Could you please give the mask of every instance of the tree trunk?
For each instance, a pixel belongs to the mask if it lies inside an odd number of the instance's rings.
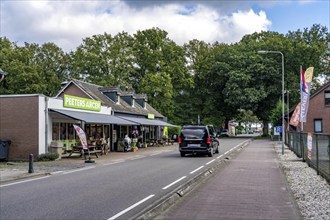
[[[229,129],[229,120],[226,119],[225,122],[225,129]]]
[[[269,132],[268,125],[268,121],[263,121],[263,136],[268,136]]]

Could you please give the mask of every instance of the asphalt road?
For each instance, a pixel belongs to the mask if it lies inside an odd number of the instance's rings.
[[[5,186],[0,188],[0,203],[1,219],[117,219],[126,219],[131,217],[160,198],[168,193],[180,184],[184,183],[209,167],[225,153],[248,139],[242,138],[236,139],[220,139],[220,154],[215,154],[212,158],[205,156],[189,156],[182,158],[178,151],[173,151],[127,161],[112,163],[64,172],[30,181]]]

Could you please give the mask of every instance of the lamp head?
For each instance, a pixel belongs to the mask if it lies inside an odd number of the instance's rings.
[[[258,53],[261,54],[266,54],[270,51],[260,50],[259,50]]]
[[[5,77],[8,73],[4,71],[0,68],[0,82],[4,80]]]

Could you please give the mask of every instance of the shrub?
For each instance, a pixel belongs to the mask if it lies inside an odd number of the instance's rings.
[[[56,153],[48,153],[44,154],[40,154],[38,157],[38,161],[53,161],[57,159],[58,157],[59,159],[59,155]]]

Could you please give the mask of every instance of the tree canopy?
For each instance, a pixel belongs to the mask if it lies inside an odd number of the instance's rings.
[[[59,47],[53,43],[46,43],[42,45],[25,43],[22,47],[4,37],[0,38],[0,68],[9,73],[4,81],[0,83],[0,94],[17,94],[40,93],[50,96],[54,95],[59,91],[61,82],[74,78],[104,86],[120,86],[121,90],[133,89],[138,93],[143,93],[147,94],[149,102],[152,106],[168,118],[170,122],[181,125],[197,121],[199,115],[203,124],[213,124],[218,127],[224,126],[228,121],[241,117],[243,112],[253,115],[265,123],[275,121],[274,116],[279,108],[278,103],[282,93],[281,58],[280,54],[257,54],[259,50],[279,51],[284,54],[285,78],[285,90],[290,92],[290,107],[299,102],[299,77],[300,65],[304,70],[313,65],[315,77],[322,77],[326,82],[330,80],[330,36],[326,27],[315,24],[310,28],[289,32],[285,35],[274,32],[261,32],[244,36],[241,41],[234,44],[227,44],[216,42],[208,43],[194,39],[180,46],[170,39],[166,31],[156,28],[139,31],[132,35],[122,32],[114,36],[106,33],[85,38],[82,43],[73,51],[66,53]],[[320,84],[314,82],[314,91]]]

